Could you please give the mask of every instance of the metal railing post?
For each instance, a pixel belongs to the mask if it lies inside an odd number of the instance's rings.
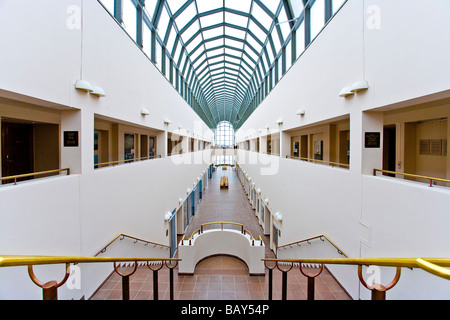
[[[132,271],[130,273],[126,274],[121,273],[118,269],[118,268],[115,261],[114,264],[114,269],[118,275],[119,274],[122,278],[122,299],[125,300],[130,300],[129,280],[129,277],[134,274],[137,269],[138,264],[136,260],[134,263],[134,267]]]
[[[61,282],[51,281],[49,281],[45,283],[40,282],[36,277],[34,274],[33,269],[33,265],[28,265],[28,273],[31,279],[35,284],[43,289],[43,300],[58,300],[57,288],[58,288],[64,284],[67,280],[70,274],[70,264],[66,262],[66,271],[65,276]]]
[[[302,268],[302,264],[300,262],[299,267],[300,271],[303,275],[307,277],[308,281],[307,294],[307,300],[314,300],[315,290],[315,278],[320,275],[320,274],[323,270],[324,265],[322,263],[319,271],[315,274],[313,275],[305,273]]]
[[[390,289],[396,285],[399,280],[401,272],[401,267],[397,267],[396,270],[396,274],[392,282],[386,286],[384,286],[378,283],[375,283],[371,285],[368,285],[363,278],[362,273],[362,265],[358,265],[358,276],[360,281],[363,285],[365,287],[370,290],[371,290],[371,299],[374,300],[385,300],[386,298],[386,291]]]
[[[150,270],[154,271],[153,272],[153,290],[154,300],[158,300],[159,296],[158,295],[158,272],[163,266],[165,262],[163,259],[159,268],[153,269],[148,261],[147,266]]]
[[[127,301],[130,300],[130,296],[129,281],[129,277],[127,274],[126,276],[122,276],[122,299]]]
[[[282,273],[282,300],[287,300],[287,276],[288,272],[292,269],[294,264],[292,263],[290,263],[290,267],[286,270],[282,270],[280,267],[278,261],[276,265],[279,271],[280,270]]]
[[[158,300],[158,270],[153,270],[153,288],[154,300]]]

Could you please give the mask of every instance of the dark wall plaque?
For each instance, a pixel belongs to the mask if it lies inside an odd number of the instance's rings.
[[[365,148],[380,148],[380,132],[366,132],[365,135]]]
[[[77,131],[64,131],[64,147],[78,147],[79,145],[79,138],[78,140],[79,132]]]

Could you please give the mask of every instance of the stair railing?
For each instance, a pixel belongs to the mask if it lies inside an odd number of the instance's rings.
[[[184,240],[188,240],[189,241],[189,245],[192,245],[192,241],[195,235],[197,234],[201,235],[204,231],[206,226],[217,224],[221,225],[220,226],[220,230],[224,230],[224,225],[232,225],[240,227],[240,232],[244,235],[248,234],[252,242],[252,246],[255,246],[255,241],[260,241],[260,245],[262,246],[263,244],[263,240],[261,236],[260,235],[256,238],[254,238],[250,231],[244,228],[244,225],[240,223],[232,222],[220,221],[216,221],[218,222],[210,222],[201,224],[200,228],[194,231],[189,238],[185,235],[181,238],[181,245],[184,245]]]
[[[35,284],[43,289],[43,300],[58,300],[58,294],[57,289],[63,285],[68,279],[70,275],[70,264],[87,263],[99,263],[114,262],[114,271],[122,277],[122,296],[123,300],[130,300],[129,277],[137,270],[138,262],[146,262],[148,268],[153,270],[154,300],[158,300],[158,272],[164,265],[169,268],[170,276],[170,299],[173,300],[173,270],[181,259],[171,258],[145,258],[123,257],[81,257],[59,256],[22,256],[6,255],[0,257],[0,267],[4,267],[27,266],[29,275],[31,279]],[[37,279],[33,270],[33,266],[38,265],[52,265],[54,264],[65,264],[66,270],[64,278],[59,282],[53,280],[43,283]],[[124,273],[120,271],[117,265],[118,262],[129,262],[134,261],[134,267],[132,271],[128,273]],[[161,265],[157,268],[152,267],[152,264]]]
[[[422,179],[429,180],[429,186],[433,188],[433,182],[442,182],[450,184],[450,179],[441,178],[426,176],[401,172],[392,171],[379,169],[373,169],[373,175],[377,177],[377,172],[378,172],[389,175],[403,175],[401,176],[417,179]]]
[[[319,240],[324,241],[326,240],[336,249],[339,254],[344,256],[344,257],[348,258],[348,256],[334,243],[326,236],[324,235],[318,235],[320,236],[316,236],[301,240],[283,245],[279,246],[275,249],[278,254],[279,249],[286,249],[291,248],[294,246],[300,246],[300,244],[306,242],[309,244],[311,244],[310,240],[321,239]]]
[[[165,249],[170,249],[170,246],[165,245],[158,243],[153,242],[139,238],[124,234],[119,234],[105,246],[93,256],[97,256],[101,254],[106,252],[109,246],[113,244],[117,239],[122,240],[125,238],[133,239],[135,240],[134,242],[135,244],[141,242],[145,244],[145,246],[150,245],[154,247],[159,247]]]
[[[272,300],[272,273],[273,269],[278,268],[282,273],[282,300],[287,300],[287,273],[298,263],[301,273],[308,277],[308,300],[314,300],[314,281],[309,280],[319,275],[325,264],[350,265],[358,266],[358,276],[360,281],[365,287],[371,291],[371,296],[372,300],[385,300],[387,291],[395,286],[400,278],[401,268],[419,268],[439,277],[450,280],[450,270],[446,268],[450,267],[450,258],[355,258],[341,258],[337,259],[263,259],[266,268],[269,270],[268,293],[269,300]],[[396,274],[392,282],[385,286],[378,283],[374,283],[370,285],[366,283],[362,276],[362,267],[371,265],[396,268]],[[305,274],[302,270],[302,264],[317,264],[321,265],[320,271],[314,275]]]
[[[8,180],[12,180],[14,183],[14,185],[17,185],[18,179],[24,178],[28,178],[30,177],[35,178],[38,176],[59,175],[61,172],[66,171],[66,175],[70,175],[70,168],[64,168],[60,169],[50,170],[37,172],[22,174],[10,176],[0,177],[0,182],[3,181],[7,181],[8,184]]]

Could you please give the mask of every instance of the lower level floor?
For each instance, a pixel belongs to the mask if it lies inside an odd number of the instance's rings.
[[[269,284],[268,269],[264,276],[250,276],[247,265],[238,258],[229,256],[213,256],[205,259],[197,264],[194,275],[178,275],[178,267],[174,271],[174,300],[267,300]],[[269,247],[269,237],[265,235],[238,177],[236,171],[231,167],[225,167],[226,170],[219,169],[214,172],[195,213],[185,231],[186,236],[190,236],[203,223],[218,221],[225,221],[241,223],[255,236],[261,235],[265,244],[265,258],[276,258],[274,253]],[[348,300],[350,297],[326,268],[315,280],[315,299],[322,300]],[[154,299],[153,278],[152,271],[145,266],[140,266],[130,278],[130,299],[139,300]],[[288,274],[287,299],[294,300],[307,300],[307,278],[302,275],[298,267],[294,267]],[[97,300],[109,300],[122,299],[122,284],[121,277],[114,272],[90,299]],[[158,299],[169,299],[170,295],[169,284],[169,268],[162,268],[158,273]],[[282,272],[275,268],[273,272],[272,299],[282,299]],[[220,188],[220,178],[225,175],[228,177],[229,185],[227,189]],[[303,268],[307,271],[316,268]],[[311,274],[317,271],[311,270]]]

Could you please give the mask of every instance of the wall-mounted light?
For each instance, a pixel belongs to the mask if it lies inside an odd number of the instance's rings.
[[[360,91],[367,90],[369,87],[369,85],[367,81],[365,80],[361,80],[356,82],[351,86],[350,91],[355,93]]]
[[[180,197],[178,201],[180,202],[178,203],[183,203],[183,199],[181,198]]]
[[[267,206],[269,202],[269,200],[267,197],[264,201],[264,202]]]
[[[297,115],[301,116],[305,115],[305,110],[304,109],[301,109],[297,110],[296,116]]]
[[[141,115],[145,116],[150,114],[149,110],[145,108],[142,108],[141,111]]]
[[[172,218],[172,213],[171,212],[167,212],[164,217],[164,218],[166,221],[170,220],[171,216]]]
[[[265,128],[267,131],[269,129],[269,125],[266,125]]]
[[[187,190],[187,194],[189,194],[191,190],[189,187]]]
[[[164,120],[164,124],[168,125],[172,123],[171,122],[169,119],[165,118]]]
[[[342,89],[341,90],[339,94],[340,97],[344,97],[351,96],[355,94],[356,93],[352,92],[350,87],[345,87]]]
[[[93,86],[93,91],[90,92],[91,95],[95,95],[96,96],[101,97],[105,96],[105,92],[104,91],[101,87],[97,86]]]
[[[283,124],[283,120],[281,118],[276,121],[276,122],[278,125],[282,125]]]
[[[255,191],[259,194],[261,194],[261,189],[259,188]]]
[[[75,84],[75,87],[76,89],[88,92],[92,92],[93,91],[93,87],[92,86],[88,81],[79,79]]]
[[[281,222],[283,219],[282,214],[281,214],[278,212],[274,214],[275,219]]]

